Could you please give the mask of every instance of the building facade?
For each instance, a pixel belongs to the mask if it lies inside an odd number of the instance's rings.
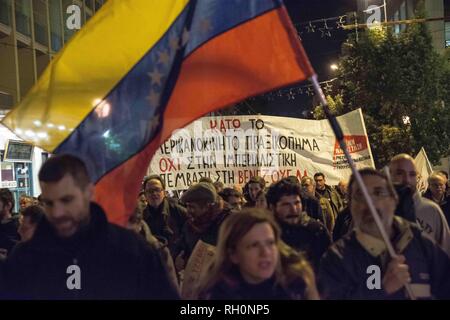
[[[81,26],[104,4],[105,0],[0,0],[0,114],[4,114],[21,100],[37,80],[53,57],[78,29],[70,24],[71,20],[79,18]]]
[[[68,42],[75,32],[99,10],[106,0],[0,0],[0,119],[27,94],[56,53]],[[37,176],[38,171],[42,163],[49,156],[43,150],[25,143],[6,128],[0,124],[0,187],[9,188],[15,196],[17,212],[19,196],[23,194],[37,196],[40,192]]]
[[[444,48],[450,46],[450,19],[449,15],[450,5],[450,0],[423,0],[425,5],[426,18],[434,20],[432,21],[428,21],[427,24],[433,38],[433,44],[438,52],[442,52]],[[384,8],[384,4],[386,4],[386,21],[393,21],[413,19],[418,5],[421,0],[357,0],[357,7],[359,20],[365,23],[372,12],[363,12],[370,6],[380,6],[381,22],[385,22]],[[399,32],[405,28],[405,25],[398,24],[394,26],[395,32]]]

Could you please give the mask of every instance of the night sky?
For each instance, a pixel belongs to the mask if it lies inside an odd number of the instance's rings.
[[[320,81],[328,80],[334,77],[333,72],[330,68],[331,64],[337,62],[340,52],[342,44],[347,37],[347,32],[340,29],[336,31],[336,20],[329,22],[331,37],[325,36],[321,37],[322,33],[317,29],[323,27],[323,23],[313,24],[318,26],[314,33],[308,33],[303,29],[308,25],[304,22],[325,18],[340,16],[350,12],[356,11],[356,0],[285,0],[284,2],[292,19],[298,30],[303,30],[302,39],[303,45],[318,76]],[[310,112],[312,105],[312,98],[305,94],[298,95],[293,99],[289,99],[285,96],[281,98],[273,94],[273,100],[269,100],[262,98],[258,98],[257,101],[252,103],[251,113],[258,113],[270,115],[297,117],[310,117]],[[248,114],[249,111],[242,108],[242,114]],[[307,80],[303,85],[308,84]]]

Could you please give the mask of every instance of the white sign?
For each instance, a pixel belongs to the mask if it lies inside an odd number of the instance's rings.
[[[1,188],[17,188],[17,182],[15,181],[2,181],[0,182],[1,184]]]
[[[311,176],[318,172],[324,173],[329,184],[336,184],[342,179],[349,179],[351,170],[327,120],[310,120],[269,116],[224,116],[222,117],[204,117],[177,131],[158,149],[150,164],[148,174],[159,174],[165,181],[167,190],[184,190],[203,177],[209,177],[214,181],[221,181],[226,185],[244,185],[253,175],[262,176],[269,184],[289,176],[302,177],[306,175]],[[358,109],[337,118],[343,130],[348,148],[358,168],[374,166],[373,160],[362,116],[361,110]]]
[[[414,160],[418,174],[418,178],[417,189],[420,193],[422,193],[426,191],[428,187],[428,178],[431,174],[433,170],[426,153],[424,148],[422,147],[418,154],[417,155]]]

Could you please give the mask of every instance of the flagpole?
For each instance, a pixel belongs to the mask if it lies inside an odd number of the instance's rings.
[[[339,143],[340,147],[344,152],[353,174],[364,196],[366,202],[388,250],[389,253],[392,258],[398,257],[392,245],[371,198],[359,172],[356,168],[355,164],[347,148],[342,130],[334,115],[331,113],[316,74],[314,74],[309,80],[311,81],[323,107],[324,112]],[[411,300],[415,300],[416,299],[409,284],[405,284],[405,288]]]

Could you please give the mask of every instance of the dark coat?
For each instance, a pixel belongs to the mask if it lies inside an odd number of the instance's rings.
[[[347,207],[337,216],[332,236],[333,236],[333,242],[337,241],[351,231],[352,227],[352,218],[351,214],[350,209],[351,208]]]
[[[231,211],[227,209],[223,209],[216,217],[211,223],[206,231],[200,234],[193,229],[189,223],[186,223],[183,229],[182,238],[182,249],[184,253],[183,257],[187,262],[189,258],[198,241],[201,240],[206,243],[215,246],[217,245],[218,236],[220,227],[222,223],[229,215]]]
[[[307,260],[311,262],[315,270],[318,270],[319,263],[322,255],[327,250],[331,243],[331,238],[323,224],[316,220],[312,219],[305,215],[304,215],[301,223],[294,225],[288,224],[278,219],[277,220],[281,228],[281,238],[286,244],[299,251],[305,253]]]
[[[259,284],[250,284],[243,280],[241,276],[238,275],[230,281],[222,281],[214,286],[203,295],[202,294],[201,299],[216,300],[288,300],[305,298],[305,294],[306,286],[303,281],[299,281],[295,286],[291,286],[289,289],[285,289],[275,282],[274,277]]]
[[[146,207],[143,213],[144,221],[146,222],[154,236],[165,239],[167,242],[169,250],[171,253],[172,257],[176,257],[181,250],[180,245],[182,233],[182,230],[186,221],[186,209],[173,200],[165,198],[158,208],[153,208],[149,206]]]
[[[17,217],[14,217],[5,222],[0,224],[0,248],[5,249],[10,253],[12,248],[20,241],[20,236],[18,233],[19,222]]]
[[[37,229],[33,238],[29,241],[19,244],[8,258],[5,267],[6,291],[3,296],[14,299],[178,299],[178,294],[168,278],[166,270],[158,253],[147,243],[137,235],[130,231],[118,226],[108,223],[104,212],[97,204],[91,203],[90,211],[91,217],[89,225],[69,239],[62,239],[57,236],[53,228],[46,219],[42,220]],[[81,289],[68,289],[67,283],[73,272],[68,272],[68,266],[77,265],[81,271]]]
[[[385,249],[380,255],[372,254],[358,240],[356,230],[352,232],[333,244],[323,257],[320,264],[319,281],[324,290],[322,297],[328,299],[407,299],[403,289],[389,295],[382,289],[368,289],[367,280],[371,274],[367,273],[367,268],[372,265],[379,266],[381,271],[381,283],[390,259]],[[405,256],[410,272],[412,280],[411,284],[417,294],[429,290],[434,298],[443,299],[450,299],[450,259],[443,250],[428,237],[423,235],[416,225],[408,222],[400,217],[395,217],[394,222],[401,227],[397,228],[404,231],[399,232],[393,241],[393,246],[397,253]]]

